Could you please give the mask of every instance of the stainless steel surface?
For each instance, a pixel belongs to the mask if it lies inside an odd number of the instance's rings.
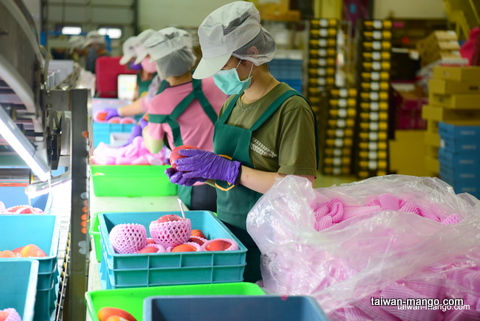
[[[72,118],[71,127],[71,147],[70,166],[72,173],[71,210],[69,260],[67,263],[68,268],[66,272],[67,284],[66,291],[66,295],[63,307],[63,320],[74,321],[84,321],[86,318],[86,308],[84,296],[87,290],[88,278],[88,263],[89,245],[87,232],[88,202],[87,177],[87,160],[88,156],[87,145],[87,139],[84,134],[87,129],[87,106],[90,95],[88,89],[75,89],[68,92],[68,100]]]

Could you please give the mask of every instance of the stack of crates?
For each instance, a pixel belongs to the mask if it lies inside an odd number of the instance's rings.
[[[322,92],[335,85],[336,65],[337,44],[338,24],[338,20],[332,19],[312,19],[310,22],[308,57],[308,78],[307,97],[312,105],[313,110],[318,113],[320,109],[320,104]]]
[[[302,51],[298,50],[286,50],[284,51],[277,51],[274,59],[269,62],[269,68],[270,72],[278,81],[286,83],[294,89],[301,93],[302,93],[303,79],[303,60]]]
[[[357,108],[357,90],[353,88],[334,88],[326,91],[322,94],[322,107],[318,115],[319,127],[320,161],[320,168],[322,172],[327,175],[346,175],[351,173],[353,137],[354,136],[356,112]]]
[[[359,24],[357,39],[357,57],[356,82],[358,90],[358,107],[354,147],[354,156],[353,173],[361,179],[375,176],[386,175],[388,171],[388,159],[389,87],[390,62],[391,54],[390,55],[392,32],[392,22],[385,20],[361,20]]]
[[[479,177],[480,173],[479,167],[480,159],[480,67],[456,67],[438,66],[434,68],[433,77],[429,82],[429,105],[424,107],[422,113],[428,124],[425,139],[427,146],[427,152],[426,165],[430,172],[431,176],[438,176],[451,185],[457,193],[468,192],[479,197],[480,183]]]

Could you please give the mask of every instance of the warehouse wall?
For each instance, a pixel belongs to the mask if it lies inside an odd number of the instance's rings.
[[[405,0],[401,1],[395,0],[375,0],[374,9],[374,19],[384,19],[390,17],[401,18],[418,19],[427,18],[434,19],[446,17],[445,8],[443,0]]]
[[[232,2],[232,0],[211,0],[207,1],[191,0],[182,0],[178,1],[170,0],[139,0],[138,4],[139,18],[138,24],[140,30],[148,28],[156,29],[157,30],[169,26],[194,27],[198,27],[207,15],[217,8],[225,4]]]

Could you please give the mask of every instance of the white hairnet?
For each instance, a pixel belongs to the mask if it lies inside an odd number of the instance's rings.
[[[196,60],[196,57],[191,48],[185,47],[181,49],[171,53],[159,59],[155,60],[157,66],[157,70],[160,76],[165,79],[165,78],[173,76],[180,76],[188,72],[193,66]]]
[[[194,74],[194,78],[206,78],[211,76],[220,70],[232,55],[238,58],[251,61],[256,65],[260,65],[273,59],[276,51],[276,46],[273,39],[266,29],[261,26],[259,12],[251,2],[243,1],[235,1],[219,8],[212,12],[201,24],[198,31],[199,39],[203,56]]]

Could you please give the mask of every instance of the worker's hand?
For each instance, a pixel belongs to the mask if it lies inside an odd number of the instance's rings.
[[[206,179],[198,177],[192,178],[188,178],[184,177],[185,172],[178,171],[170,167],[165,170],[165,174],[169,177],[170,182],[171,182],[178,185],[188,186],[192,186],[197,182],[204,182],[207,180]]]
[[[148,125],[148,121],[146,120],[143,117],[138,121],[138,125],[143,129]]]
[[[200,177],[207,179],[222,180],[232,184],[236,183],[237,176],[239,175],[241,163],[237,161],[232,161],[227,159],[212,152],[193,149],[179,150],[180,155],[187,157],[176,160],[177,170],[184,172],[183,177],[187,178]]]
[[[118,110],[114,108],[106,108],[104,111],[107,113],[105,119],[106,121],[114,117],[119,117]]]
[[[142,136],[142,129],[140,125],[135,125],[132,129],[129,137],[128,138],[127,143],[121,146],[122,147],[124,147],[131,144],[134,139],[135,138],[141,136]]]

